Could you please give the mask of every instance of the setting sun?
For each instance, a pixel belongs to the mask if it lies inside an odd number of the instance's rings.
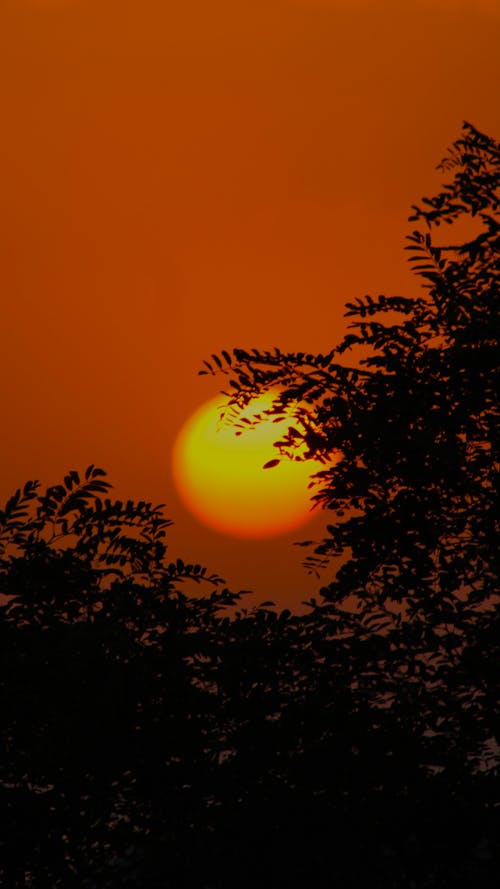
[[[311,475],[322,467],[320,463],[293,461],[283,456],[278,465],[263,469],[266,463],[280,456],[273,445],[293,422],[291,415],[277,423],[268,418],[237,436],[235,428],[227,421],[221,423],[220,416],[224,406],[223,397],[219,395],[204,404],[192,414],[180,431],[175,443],[173,458],[174,479],[181,496],[192,513],[205,524],[222,532],[239,537],[261,538],[286,532],[305,523],[311,514],[310,491],[308,487]],[[239,415],[248,419],[271,405],[271,395],[265,395],[256,400]]]

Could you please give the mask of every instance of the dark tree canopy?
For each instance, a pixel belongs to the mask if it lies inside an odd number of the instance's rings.
[[[308,562],[312,570],[328,570],[335,555],[344,562],[302,616],[262,607],[251,610],[203,567],[169,559],[165,541],[170,523],[160,506],[111,500],[105,473],[93,466],[44,491],[30,481],[0,511],[0,711],[0,802],[4,827],[0,840],[0,883],[6,887],[114,889],[139,886],[151,889],[213,889],[302,887],[356,889],[494,889],[500,868],[498,490],[498,277],[500,153],[498,144],[468,124],[440,167],[450,180],[441,193],[414,208],[415,231],[409,237],[409,256],[422,285],[416,296],[366,297],[346,306],[351,330],[328,355],[234,350],[214,357],[208,369],[229,374],[235,412],[263,389],[276,390],[275,414],[292,403],[298,420],[278,447],[283,459],[298,447],[325,462],[313,495],[332,518]],[[462,244],[454,236],[453,221],[470,220],[470,234]],[[435,231],[442,222],[445,233],[437,247]]]
[[[232,357],[226,352],[218,362],[230,377],[230,392],[237,407],[264,389],[278,389],[274,412],[291,403],[297,410],[297,425],[279,445],[285,452],[306,444],[307,456],[326,459],[332,453],[343,455],[341,461],[323,471],[315,498],[335,517],[315,555],[326,558],[351,551],[352,558],[323,595],[340,605],[348,596],[359,595],[363,609],[372,611],[373,602],[403,604],[415,616],[431,594],[442,607],[466,590],[470,606],[489,601],[496,591],[495,557],[498,550],[498,515],[495,498],[498,467],[499,217],[500,152],[498,144],[465,123],[463,133],[439,167],[453,176],[442,192],[415,208],[411,219],[427,226],[430,231],[415,230],[408,238],[409,259],[424,287],[413,297],[366,297],[347,304],[346,316],[354,319],[341,343],[326,355],[234,350]],[[481,231],[465,243],[436,246],[431,233],[438,225],[456,222],[460,217],[477,218]]]

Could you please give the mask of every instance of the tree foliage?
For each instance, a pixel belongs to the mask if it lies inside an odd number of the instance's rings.
[[[314,496],[332,519],[307,564],[321,571],[339,554],[343,563],[302,617],[263,606],[250,610],[204,567],[169,558],[165,539],[170,523],[160,506],[111,500],[105,474],[93,465],[43,492],[34,481],[15,493],[0,514],[0,615],[1,657],[0,797],[4,828],[0,841],[0,879],[6,887],[115,889],[130,886],[213,889],[301,887],[357,889],[459,889],[496,887],[499,864],[499,762],[498,453],[498,145],[468,124],[441,166],[451,180],[437,196],[414,208],[415,231],[409,237],[409,257],[423,286],[415,296],[367,297],[346,305],[352,325],[343,340],[326,355],[233,350],[205,362],[206,371],[229,374],[233,423],[240,408],[265,388],[277,392],[272,413],[293,405],[297,420],[277,447],[277,460],[296,452],[325,461]],[[480,224],[462,244],[453,237],[453,224],[460,216]],[[436,245],[434,231],[447,222],[453,243]]]
[[[414,230],[408,239],[411,264],[425,286],[415,297],[365,297],[346,304],[351,330],[328,355],[235,350],[221,369],[229,373],[232,398],[236,407],[248,402],[263,389],[279,390],[273,410],[279,415],[284,405],[294,405],[298,423],[278,445],[283,452],[306,446],[306,457],[321,459],[340,454],[343,458],[318,475],[319,491],[313,496],[336,516],[315,555],[327,557],[351,551],[353,556],[326,593],[337,604],[357,593],[368,610],[376,600],[403,602],[414,613],[432,597],[443,606],[466,588],[470,605],[487,602],[496,591],[496,575],[493,571],[497,549],[498,521],[495,498],[498,467],[498,361],[499,315],[498,298],[499,202],[499,146],[466,123],[463,132],[440,167],[453,172],[453,178],[435,198],[425,199],[410,218],[432,228],[465,217],[477,217],[482,230],[470,240],[453,246],[436,246],[429,231]],[[358,350],[365,356],[347,366],[345,356]]]
[[[439,168],[451,178],[434,198],[425,198],[409,218],[420,226],[408,236],[409,259],[422,287],[414,296],[367,296],[345,305],[351,326],[341,342],[326,355],[235,350],[218,361],[219,370],[228,374],[233,411],[266,389],[277,393],[271,413],[281,414],[285,406],[294,407],[297,422],[276,446],[285,458],[294,452],[325,461],[314,497],[334,517],[306,565],[323,569],[334,555],[344,562],[313,605],[323,639],[363,641],[373,647],[374,657],[366,658],[366,646],[358,664],[360,686],[395,714],[407,733],[411,722],[420,753],[412,761],[442,770],[442,780],[455,789],[472,764],[489,762],[492,774],[498,775],[499,712],[498,607],[500,599],[498,576],[499,529],[498,494],[499,450],[499,251],[500,145],[467,123]],[[467,223],[468,236],[461,242],[454,233],[455,222]],[[448,226],[452,243],[435,233],[439,225]],[[487,804],[495,806],[497,788]]]

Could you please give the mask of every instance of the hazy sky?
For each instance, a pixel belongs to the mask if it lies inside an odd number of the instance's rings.
[[[304,576],[293,540],[320,535],[327,516],[319,516],[301,532],[265,542],[235,541],[204,528],[184,511],[171,482],[170,454],[177,429],[194,408],[217,392],[218,382],[196,375],[203,358],[224,347],[277,347],[310,351],[328,350],[344,331],[343,302],[368,292],[412,292],[415,288],[403,251],[409,206],[440,183],[434,167],[466,119],[495,137],[500,134],[500,4],[495,0],[428,0],[368,3],[361,0],[183,0],[119,0],[0,0],[1,213],[0,264],[2,283],[2,379],[1,498],[29,477],[55,484],[66,470],[95,462],[108,470],[118,495],[163,502],[176,525],[170,536],[172,555],[195,559],[224,574],[233,588],[252,586],[260,596],[292,604],[312,594],[318,583]]]

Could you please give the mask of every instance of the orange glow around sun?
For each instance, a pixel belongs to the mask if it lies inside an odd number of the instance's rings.
[[[220,422],[220,415],[224,407],[223,397],[219,395],[204,404],[194,412],[181,429],[174,446],[173,463],[174,480],[182,499],[193,514],[205,524],[221,532],[238,537],[261,538],[283,533],[304,524],[311,516],[311,492],[308,486],[312,474],[321,468],[321,463],[293,461],[285,457],[281,458],[279,465],[263,470],[264,464],[280,456],[273,443],[279,440],[293,422],[291,415],[276,423],[272,419],[264,419],[256,427],[245,429],[240,436],[228,421]],[[249,418],[269,407],[273,398],[269,393],[253,401],[239,416]]]

